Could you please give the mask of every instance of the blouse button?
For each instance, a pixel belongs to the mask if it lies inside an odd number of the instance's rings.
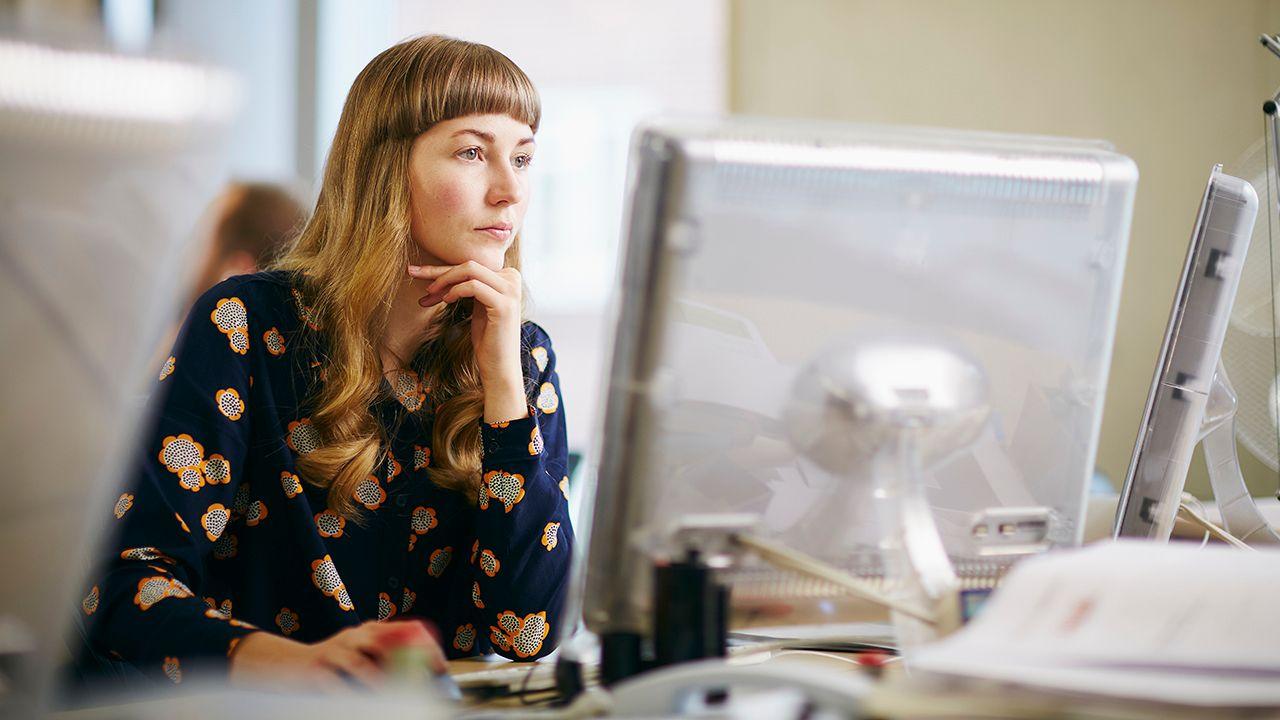
[[[393,590],[397,589],[399,586],[399,580],[396,576],[392,576],[388,578],[387,583],[388,587]]]

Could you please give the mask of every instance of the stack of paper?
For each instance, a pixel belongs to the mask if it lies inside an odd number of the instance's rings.
[[[1182,704],[1225,707],[1280,707],[1280,550],[1250,551],[1219,547],[1127,541],[1044,555],[1015,567],[975,620],[952,637],[920,650],[908,664],[913,670],[990,679],[1065,691]]]

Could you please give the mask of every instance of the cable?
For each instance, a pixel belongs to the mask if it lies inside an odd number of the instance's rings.
[[[1230,544],[1240,549],[1253,550],[1253,548],[1237,538],[1226,530],[1215,524],[1191,507],[1192,506],[1184,499],[1179,503],[1177,514],[1185,520],[1203,529],[1214,538]]]
[[[937,614],[891,597],[865,581],[855,577],[842,570],[779,543],[749,534],[734,534],[733,542],[751,549],[764,560],[778,567],[814,577],[837,585],[864,599],[904,614],[931,625],[938,625]]]
[[[1180,498],[1180,502],[1195,506],[1191,509],[1197,510],[1201,516],[1207,517],[1207,513],[1202,502],[1198,498],[1187,492],[1182,492]],[[1206,530],[1201,540],[1200,548],[1206,547],[1212,535]]]
[[[860,667],[860,663],[856,656],[852,657],[847,655],[842,655],[830,652],[809,650],[797,650],[787,649],[772,654],[770,659],[791,655],[800,655],[825,658]]]

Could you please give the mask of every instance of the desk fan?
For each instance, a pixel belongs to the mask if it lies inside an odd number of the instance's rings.
[[[1217,414],[1227,431],[1222,432],[1217,455],[1229,455],[1230,463],[1207,461],[1214,493],[1222,512],[1224,529],[1249,543],[1280,544],[1280,537],[1265,524],[1260,527],[1236,455],[1236,440],[1273,471],[1280,472],[1280,426],[1278,422],[1280,367],[1280,299],[1275,282],[1280,272],[1280,251],[1274,234],[1280,230],[1277,213],[1277,128],[1275,100],[1266,103],[1267,127],[1264,137],[1251,146],[1236,164],[1235,173],[1250,180],[1258,190],[1260,215],[1254,229],[1222,350],[1220,369],[1233,402],[1214,408],[1212,401],[1206,416]],[[1205,439],[1207,453],[1212,442],[1212,432]]]

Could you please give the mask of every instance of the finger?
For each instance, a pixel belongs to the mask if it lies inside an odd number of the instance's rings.
[[[452,287],[441,297],[442,301],[448,303],[455,302],[462,298],[472,298],[486,307],[493,309],[504,310],[512,299],[489,286],[476,280],[467,280]]]
[[[296,676],[291,676],[288,683],[300,691],[310,691],[322,694],[334,694],[349,691],[349,686],[345,676],[336,668],[319,659],[308,666],[304,672]]]
[[[387,629],[392,623],[368,621],[360,627],[360,633],[353,636],[352,647],[374,658],[381,663],[385,663],[388,659],[390,650],[394,646],[387,641]]]
[[[456,298],[445,299],[452,287],[468,281],[477,281],[489,286],[501,294],[518,299],[522,288],[520,272],[514,268],[504,268],[496,272],[474,261],[468,262],[451,268],[428,286],[428,294],[419,299],[419,306],[430,307],[441,302],[453,302]],[[486,303],[492,308],[497,305]]]
[[[384,657],[398,648],[407,647],[415,647],[426,651],[430,667],[435,672],[442,673],[448,670],[444,653],[437,636],[426,624],[419,620],[406,620],[382,624],[376,640],[378,646],[376,651]]]
[[[439,292],[448,286],[457,284],[467,280],[477,280],[505,294],[511,291],[511,283],[507,278],[475,261],[467,262],[450,268],[434,280],[428,287],[428,293]]]
[[[377,623],[372,627],[369,641],[380,652],[406,645],[419,646],[434,645],[436,640],[423,621],[414,619]]]
[[[440,276],[455,266],[447,265],[425,265],[421,266],[415,265],[409,265],[406,272],[412,277],[429,281],[432,281]]]
[[[385,682],[385,674],[379,665],[370,657],[356,648],[348,647],[335,647],[326,656],[326,664],[352,677],[359,683],[372,689],[382,686]]]
[[[502,308],[502,299],[506,297],[501,289],[493,288],[477,279],[464,279],[456,284],[451,285],[447,284],[419,299],[418,304],[424,307],[429,307],[441,303],[451,303],[465,297],[473,298],[490,308]],[[461,291],[455,292],[460,287]]]

